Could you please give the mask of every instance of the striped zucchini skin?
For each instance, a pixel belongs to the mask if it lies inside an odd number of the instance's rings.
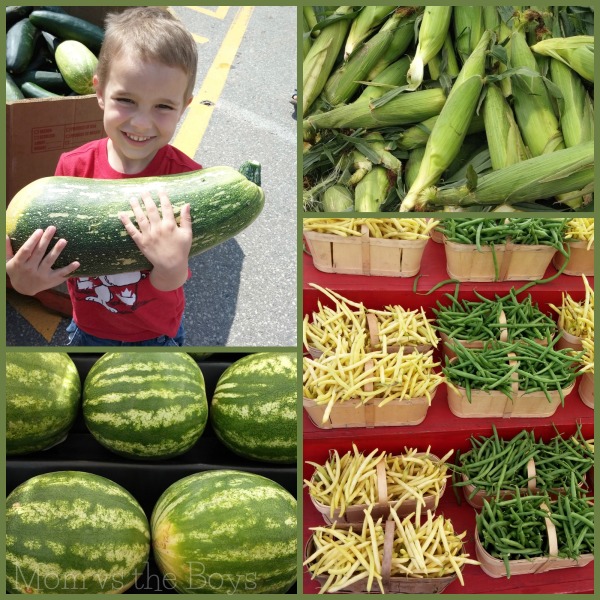
[[[129,202],[130,197],[140,197],[143,191],[149,191],[158,202],[158,190],[164,190],[172,203],[177,218],[184,203],[190,203],[191,209],[193,237],[190,256],[198,254],[236,235],[254,221],[264,207],[264,194],[262,189],[233,168],[224,166],[209,168],[179,175],[118,180],[97,180],[68,177],[49,177],[36,180],[18,192],[7,207],[6,220],[7,233],[15,253],[35,230],[53,225],[57,227],[55,239],[65,238],[68,242],[54,266],[65,266],[76,260],[82,265],[76,272],[76,276],[95,276],[128,272],[152,268],[150,264],[127,233],[118,216],[119,212],[127,212],[135,223]]]
[[[184,352],[110,352],[103,355],[92,367],[84,383],[83,396],[83,414],[86,425],[98,442],[110,450],[122,456],[141,460],[170,458],[182,454],[190,449],[202,435],[208,419],[208,406],[203,375],[195,361]]]
[[[60,442],[65,438],[77,415],[81,394],[81,384],[79,374],[74,363],[67,353],[47,352],[20,352],[8,351],[6,355],[6,447],[8,455],[23,454],[46,449]]]
[[[166,490],[155,505],[151,518],[152,542],[155,560],[163,574],[170,574],[170,581],[179,593],[225,594],[284,593],[292,586],[296,579],[297,560],[296,556],[297,540],[296,500],[289,492],[271,480],[255,474],[229,470],[218,470],[194,474],[178,481]]]
[[[148,521],[141,507],[128,491],[106,478],[79,471],[60,471],[35,476],[15,489],[7,499],[6,526],[6,565],[7,589],[10,593],[95,594],[121,593],[128,589],[143,572],[150,551],[150,535]]]
[[[211,402],[210,415],[212,426],[220,440],[232,451],[246,458],[267,462],[296,464],[297,442],[297,354],[289,352],[264,352],[246,356],[229,366],[219,379]]]

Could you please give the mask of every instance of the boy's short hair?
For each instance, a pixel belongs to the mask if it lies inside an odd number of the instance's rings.
[[[170,67],[179,67],[188,75],[189,81],[184,101],[192,95],[195,82],[198,58],[196,44],[191,34],[178,19],[165,8],[155,7],[136,7],[117,13],[108,13],[105,22],[105,37],[100,51],[96,73],[101,87],[108,78],[111,63],[119,54],[124,53],[128,56],[137,57],[144,61],[155,61]]]

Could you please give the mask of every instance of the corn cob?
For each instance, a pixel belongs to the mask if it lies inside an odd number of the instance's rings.
[[[401,7],[396,10],[404,12],[405,19],[402,24],[395,32],[387,48],[376,64],[371,70],[366,79],[370,81],[377,77],[386,68],[395,61],[402,57],[414,40],[414,25],[416,20],[422,9],[418,7]]]
[[[345,58],[351,55],[359,44],[361,42],[370,36],[374,31],[386,18],[390,14],[392,7],[388,5],[386,6],[364,6],[353,21],[349,31],[345,46],[344,53]]]
[[[519,129],[512,111],[501,90],[494,83],[490,83],[487,87],[483,108],[483,116],[492,166],[494,170],[500,169],[525,159],[529,157]]]
[[[303,16],[308,26],[309,30],[311,30],[317,24],[317,20],[315,12],[313,7],[307,5],[303,7]],[[312,37],[317,37],[319,31],[317,30]]]
[[[354,207],[354,199],[351,191],[347,187],[337,184],[328,188],[324,193],[322,199],[323,210],[326,212],[343,212],[352,211]]]
[[[436,183],[441,175],[456,156],[461,146],[471,121],[482,89],[487,49],[491,39],[491,32],[486,32],[482,37],[478,45],[465,63],[453,86],[451,91],[427,142],[425,153],[418,176],[404,198],[400,207],[400,211],[410,211],[414,209],[419,193],[424,189]]]
[[[562,62],[574,70],[582,77],[590,82],[594,82],[594,40],[593,36],[585,36],[581,35],[564,38],[552,38],[543,40],[532,46],[531,50],[536,53],[554,58]]]
[[[512,87],[514,106],[514,113],[524,141],[528,147],[532,156],[538,156],[542,154],[564,148],[564,144],[552,103],[541,77],[537,76],[516,75],[513,80]],[[510,45],[510,55],[511,67],[515,68],[524,67],[538,74],[535,58],[526,42],[525,33],[521,30],[515,30],[511,36]]]
[[[496,205],[505,203],[510,205],[521,202],[529,202],[553,197],[558,194],[572,194],[574,198],[594,190],[594,144],[590,141],[568,148],[528,159],[499,170],[480,176],[474,188],[466,183],[441,189],[433,187],[423,190],[419,198],[421,207],[427,204],[438,206],[452,205],[457,206]]]
[[[594,139],[594,112],[592,102],[579,77],[568,67],[552,57],[550,64],[550,70],[552,81],[561,91],[562,97],[558,102],[561,128],[566,147],[577,145],[582,142]]]
[[[460,73],[460,68],[454,50],[452,39],[450,34],[448,34],[441,51],[434,57],[430,61],[428,65],[430,77],[433,80],[438,80],[443,71],[453,79]]]
[[[483,12],[483,7],[479,6],[454,6],[453,13],[454,37],[456,48],[459,58],[463,64],[479,42],[484,31]]]
[[[377,63],[387,48],[397,29],[401,26],[404,16],[401,11],[395,11],[376,34],[363,44],[329,77],[323,90],[323,97],[332,106],[346,103],[351,100],[361,85],[361,81],[365,80],[372,69]]]
[[[386,199],[391,186],[387,169],[381,166],[375,166],[366,174],[356,186],[355,191],[355,211],[360,212],[377,212]]]
[[[378,163],[397,174],[401,171],[401,161],[387,149],[385,140],[380,132],[370,132],[365,138],[371,148],[377,155],[379,159]]]
[[[410,151],[408,159],[405,166],[404,177],[405,184],[409,187],[413,184],[418,174],[423,157],[425,153],[425,145],[414,148]]]
[[[367,99],[362,98],[349,105],[342,106],[325,113],[309,116],[304,122],[304,130],[312,128],[317,129],[355,128],[362,127],[368,129],[372,129],[376,127],[409,124],[419,122],[440,113],[446,100],[443,90],[438,89],[427,89],[411,93],[405,93],[400,95],[381,106],[373,108]]]
[[[574,146],[580,143],[594,139],[594,112],[592,102],[581,80],[575,72],[558,60],[550,58],[550,70],[552,81],[561,90],[562,98],[558,102],[561,129],[566,147]],[[587,204],[592,198],[581,198],[567,202],[574,210],[583,204]]]
[[[312,39],[310,35],[310,31],[311,29],[309,25],[305,15],[303,15],[303,59],[305,58],[312,45]]]
[[[395,141],[398,149],[409,151],[419,147],[423,147],[426,145],[432,130],[439,116],[434,116],[405,130],[398,135]],[[484,123],[483,116],[475,114],[472,119],[467,131],[467,135],[484,132]]]
[[[343,44],[349,27],[349,19],[341,19],[325,27],[314,41],[303,62],[303,114],[307,114],[307,112],[324,87],[333,67],[334,63]],[[340,16],[347,15],[352,12],[353,6],[341,6],[335,11],[335,15]]]
[[[392,88],[406,84],[406,76],[410,63],[410,59],[406,56],[394,62],[383,70],[377,76],[370,80],[371,84],[367,86],[356,100],[369,102],[382,96]]]
[[[414,90],[420,86],[423,80],[424,74],[424,68],[429,62],[441,49],[448,33],[452,11],[452,6],[427,6],[425,9],[419,32],[418,43],[415,55],[411,64],[407,77],[408,82],[411,90]]]

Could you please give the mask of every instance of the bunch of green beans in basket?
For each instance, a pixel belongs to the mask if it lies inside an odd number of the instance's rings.
[[[524,218],[492,219],[480,217],[481,218],[464,218],[443,220],[440,229],[448,241],[463,244],[476,245],[479,250],[484,246],[494,246],[506,244],[509,240],[512,244],[526,245],[547,245],[553,247],[566,256],[563,246],[563,242],[568,219],[554,218]]]
[[[450,301],[450,305],[444,306],[438,301],[438,308],[432,310],[436,317],[436,329],[452,339],[468,341],[482,341],[498,339],[502,328],[507,329],[507,341],[515,341],[522,338],[541,340],[553,336],[556,330],[556,325],[550,316],[544,314],[532,300],[531,295],[519,300],[512,287],[508,295],[501,297],[496,295],[495,299],[487,299],[475,291],[478,300],[474,301],[468,300],[459,301],[454,295],[446,294]],[[503,311],[505,316],[505,323],[500,323],[500,316]]]
[[[473,498],[480,490],[490,496],[499,494],[500,490],[511,489],[523,489],[528,487],[527,463],[536,455],[536,445],[534,433],[523,430],[510,440],[499,438],[496,428],[492,424],[493,434],[488,437],[482,436],[478,438],[471,436],[471,449],[463,453],[457,450],[455,462],[453,469],[453,484],[457,499],[460,504],[460,498],[457,492],[457,488],[470,485],[474,488],[469,494],[469,499]]]
[[[551,501],[547,495],[516,496],[512,499],[488,502],[484,500],[482,511],[476,515],[477,530],[480,541],[485,549],[492,557],[503,560],[508,578],[511,574],[510,561],[549,556],[550,550],[546,517],[555,525],[559,557],[576,559],[583,554],[593,553],[594,545],[594,537],[593,506],[584,497],[567,495],[559,496],[556,501]]]
[[[564,400],[563,390],[571,385],[575,381],[576,372],[582,353],[573,354],[569,349],[558,350],[553,348],[558,338],[548,339],[546,347],[529,340],[521,340],[517,342],[492,341],[485,349],[470,349],[458,344],[453,344],[449,347],[456,355],[456,359],[445,358],[445,364],[442,368],[448,385],[464,387],[467,401],[471,402],[471,390],[492,391],[496,390],[504,393],[507,397],[512,398],[513,375],[518,382],[519,391],[528,393],[542,391],[551,402],[550,391],[558,391],[562,404]]]
[[[573,494],[586,489],[585,476],[594,464],[594,454],[583,437],[580,425],[573,436],[565,438],[558,433],[549,443],[540,439],[536,441],[534,432],[523,430],[511,439],[500,438],[494,425],[492,425],[492,436],[470,436],[471,448],[463,453],[457,450],[453,474],[453,485],[456,494],[458,488],[470,485],[474,488],[468,495],[471,500],[480,490],[499,499],[500,490],[524,490],[528,487],[529,479],[527,465],[532,458],[535,465],[535,488],[544,491],[572,490]]]

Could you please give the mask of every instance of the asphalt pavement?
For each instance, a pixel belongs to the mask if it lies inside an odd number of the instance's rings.
[[[296,86],[296,7],[274,6],[242,7],[181,7],[172,8],[194,35],[198,43],[199,63],[193,106],[183,117],[173,142],[205,167],[223,165],[237,167],[250,158],[262,164],[262,185],[266,197],[264,210],[253,224],[234,238],[190,260],[192,276],[185,286],[187,302],[185,315],[186,345],[244,347],[297,346],[297,127],[295,109],[289,102]],[[69,320],[49,314],[51,332],[40,333],[40,326],[32,324],[28,312],[18,309],[9,301],[7,305],[7,344],[13,346],[64,345],[67,339],[65,328]]]

